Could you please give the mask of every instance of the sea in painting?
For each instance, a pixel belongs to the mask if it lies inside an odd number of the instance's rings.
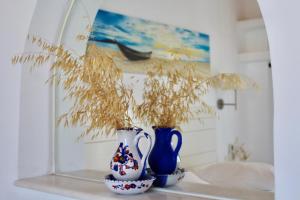
[[[146,73],[153,65],[158,64],[174,67],[193,66],[197,70],[206,73],[210,73],[210,54],[209,35],[202,33],[161,23],[154,22],[149,20],[128,16],[104,10],[99,10],[95,18],[89,38],[88,43],[88,53],[97,54],[97,51],[102,52],[105,50],[105,52],[113,55],[118,67],[120,67],[124,72],[139,73]]]

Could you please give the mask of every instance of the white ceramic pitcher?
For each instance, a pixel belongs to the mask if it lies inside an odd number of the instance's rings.
[[[153,145],[152,139],[150,135],[140,129],[127,128],[125,129],[121,129],[117,130],[117,142],[118,148],[113,157],[110,164],[110,168],[113,176],[118,180],[129,181],[138,180],[145,171],[145,166],[148,156]],[[146,151],[143,156],[138,146],[139,140],[143,137],[145,137],[149,143],[148,147]]]

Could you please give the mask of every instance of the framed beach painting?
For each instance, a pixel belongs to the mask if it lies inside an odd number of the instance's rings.
[[[209,73],[210,69],[210,50],[209,35],[202,33],[186,29],[155,22],[148,20],[128,16],[105,10],[99,10],[96,15],[88,41],[87,49],[87,53],[97,54],[104,51],[112,55],[119,68],[126,72],[135,73],[144,73],[155,64],[172,67],[181,67],[186,66],[195,67],[198,71]]]

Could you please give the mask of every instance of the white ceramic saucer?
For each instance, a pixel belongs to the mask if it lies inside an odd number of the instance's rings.
[[[105,177],[105,183],[108,188],[113,192],[121,194],[134,194],[143,193],[147,191],[152,185],[154,180],[155,180],[155,177],[149,175],[142,179],[144,180],[130,181],[124,181],[116,180],[111,173]]]

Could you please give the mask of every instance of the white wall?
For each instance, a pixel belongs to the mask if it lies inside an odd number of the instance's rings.
[[[250,155],[249,161],[259,162],[263,162],[273,164],[273,104],[272,69],[269,68],[269,61],[261,61],[259,62],[240,63],[239,67],[240,72],[250,77],[256,81],[259,86],[259,90],[251,89],[243,91],[238,92],[238,112],[240,117],[238,122],[239,126],[239,138],[240,142],[245,144],[246,149],[249,151]]]
[[[299,199],[300,193],[299,187],[300,183],[300,162],[299,158],[300,130],[299,122],[300,104],[300,93],[299,95],[300,87],[299,81],[300,67],[299,69],[300,58],[299,54],[300,50],[300,42],[299,37],[300,33],[300,29],[297,25],[299,20],[300,14],[299,12],[300,2],[296,0],[275,0],[271,1],[259,0],[260,4],[265,21],[269,39],[273,69],[274,103],[274,149],[275,159],[276,199],[281,200],[290,200]]]
[[[0,127],[1,137],[0,144],[1,148],[0,155],[2,165],[0,170],[1,184],[2,186],[1,191],[7,191],[0,193],[0,199],[7,199],[9,195],[13,193],[14,189],[12,185],[13,181],[17,178],[18,134],[19,128],[19,106],[20,92],[21,70],[20,66],[11,66],[10,62],[10,58],[14,53],[23,51],[24,43],[28,29],[35,3],[35,0],[29,1],[26,3],[18,0],[12,1],[9,0],[5,1],[1,1],[0,11],[1,15],[0,22],[1,27],[0,38],[1,43],[0,66],[1,82],[0,86],[1,98],[0,111],[1,109],[0,122]]]
[[[260,12],[257,1],[251,0],[247,1],[241,0],[236,0],[238,7],[238,13],[243,13],[248,16],[249,19],[245,20],[241,20],[237,23],[238,37],[238,48],[240,56],[238,67],[238,71],[254,80],[258,84],[260,88],[259,90],[251,89],[243,91],[238,91],[238,107],[239,119],[237,123],[239,126],[239,142],[245,144],[245,148],[249,151],[250,155],[249,161],[262,162],[273,164],[273,98],[272,75],[272,69],[268,66],[270,61],[269,54],[269,47],[267,35],[263,20],[257,19],[253,20],[255,16],[243,11],[249,8],[249,12]],[[254,6],[247,6],[248,3]],[[243,5],[241,9],[241,4]]]
[[[236,5],[234,0],[225,1],[221,0],[219,2],[219,22],[217,31],[219,36],[216,40],[216,44],[218,52],[216,59],[217,64],[212,68],[213,72],[220,73],[232,73],[237,72],[237,55],[238,51],[236,34],[237,36],[236,27]],[[238,127],[237,122],[239,118],[238,112],[235,111],[234,107],[230,106],[226,106],[223,110],[217,110],[217,115],[218,119],[217,124],[217,132],[218,160],[223,161],[227,156],[228,148],[228,144],[233,143],[235,139],[238,135]],[[233,91],[217,91],[216,99],[222,99],[226,102],[233,102],[234,100]]]
[[[11,66],[11,58],[14,54],[23,52],[26,37],[30,23],[32,14],[35,8],[36,0],[0,0],[0,11],[1,15],[0,22],[1,29],[0,36],[1,45],[0,64],[0,82],[1,101],[0,108],[1,112],[0,117],[0,131],[1,135],[0,146],[0,161],[1,165],[0,170],[0,186],[0,199],[23,200],[36,200],[40,199],[49,200],[56,200],[60,197],[16,188],[13,183],[18,177],[18,146],[19,124],[21,76],[21,66]],[[44,155],[40,154],[41,158]],[[64,200],[64,198],[59,199]]]

